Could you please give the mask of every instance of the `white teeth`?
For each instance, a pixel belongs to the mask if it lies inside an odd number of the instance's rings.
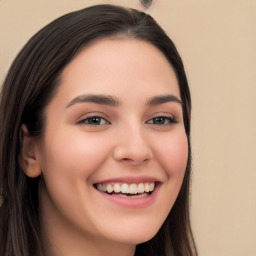
[[[114,192],[119,193],[121,190],[121,186],[119,184],[115,184],[114,187]]]
[[[150,191],[149,188],[149,184],[147,182],[144,186],[144,190],[145,192],[149,192]]]
[[[137,189],[138,191],[137,186],[136,184],[131,184],[129,187],[129,193],[132,194],[137,194]]]
[[[112,193],[113,191],[113,186],[110,184],[108,184],[106,188],[106,189],[108,193]]]
[[[99,190],[103,192],[106,192],[110,194],[113,192],[123,194],[131,194],[133,195],[146,193],[154,191],[155,186],[155,182],[146,182],[148,183],[144,183],[134,184],[134,183],[129,185],[125,183],[104,183],[106,184],[101,183],[97,184],[96,187]]]
[[[149,186],[149,191],[152,192],[154,190],[155,186],[155,184],[154,183],[150,183]]]
[[[141,183],[138,185],[138,189],[137,192],[140,193],[144,193],[144,185],[145,184]]]
[[[118,194],[115,196],[122,197],[136,198],[140,198],[148,196],[148,194],[146,193],[139,194],[133,195],[129,195],[129,196],[126,194],[120,194],[122,193]]]
[[[121,188],[121,192],[125,194],[129,193],[129,188],[127,184],[122,184]]]
[[[103,192],[106,192],[106,188],[105,190],[102,184],[97,184],[97,189]]]

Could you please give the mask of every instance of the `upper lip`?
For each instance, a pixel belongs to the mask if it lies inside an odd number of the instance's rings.
[[[118,177],[112,178],[101,180],[95,183],[96,184],[110,183],[114,183],[117,182],[130,184],[135,183],[152,182],[157,182],[157,183],[161,182],[158,178],[146,176],[137,176],[139,177],[133,176],[128,176],[124,177]]]

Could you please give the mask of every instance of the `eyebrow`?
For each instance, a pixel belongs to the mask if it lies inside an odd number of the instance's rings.
[[[78,103],[86,103],[86,102],[99,104],[102,105],[106,105],[114,107],[118,107],[121,103],[118,99],[112,96],[104,95],[86,94],[76,97],[67,104],[67,108],[74,105]]]
[[[78,96],[73,99],[67,104],[67,108],[79,103],[86,103],[86,102],[99,104],[101,105],[105,105],[113,107],[117,107],[121,105],[121,101],[116,98],[112,96],[106,95],[85,94],[84,94],[79,96]],[[151,98],[148,99],[146,105],[153,106],[163,104],[169,102],[176,102],[182,105],[182,104],[181,100],[176,97],[177,96],[167,94],[169,95],[163,95],[155,96]]]
[[[177,97],[176,96],[167,94],[168,95],[163,95],[155,96],[151,98],[148,99],[147,104],[147,105],[152,106],[163,104],[169,102],[175,102],[180,104],[181,105],[182,105],[182,101]]]

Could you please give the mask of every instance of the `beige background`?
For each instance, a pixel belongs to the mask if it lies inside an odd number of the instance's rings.
[[[256,4],[256,0],[165,0],[156,0],[154,6],[147,12],[154,16],[176,43],[184,61],[191,88],[193,103],[192,134],[193,158],[192,217],[192,223],[200,256],[256,256],[256,134]],[[38,29],[62,14],[94,4],[101,3],[114,3],[136,8],[142,9],[136,0],[103,1],[75,0],[0,0],[0,82],[2,83],[12,60],[23,45]]]

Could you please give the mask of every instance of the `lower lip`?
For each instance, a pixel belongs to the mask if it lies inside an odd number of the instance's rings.
[[[111,195],[97,190],[103,197],[110,201],[123,207],[132,208],[136,209],[137,208],[144,208],[149,206],[155,202],[153,201],[155,201],[160,188],[160,184],[158,184],[155,188],[153,192],[149,195],[145,197],[136,198],[128,197],[120,197],[115,195]]]

